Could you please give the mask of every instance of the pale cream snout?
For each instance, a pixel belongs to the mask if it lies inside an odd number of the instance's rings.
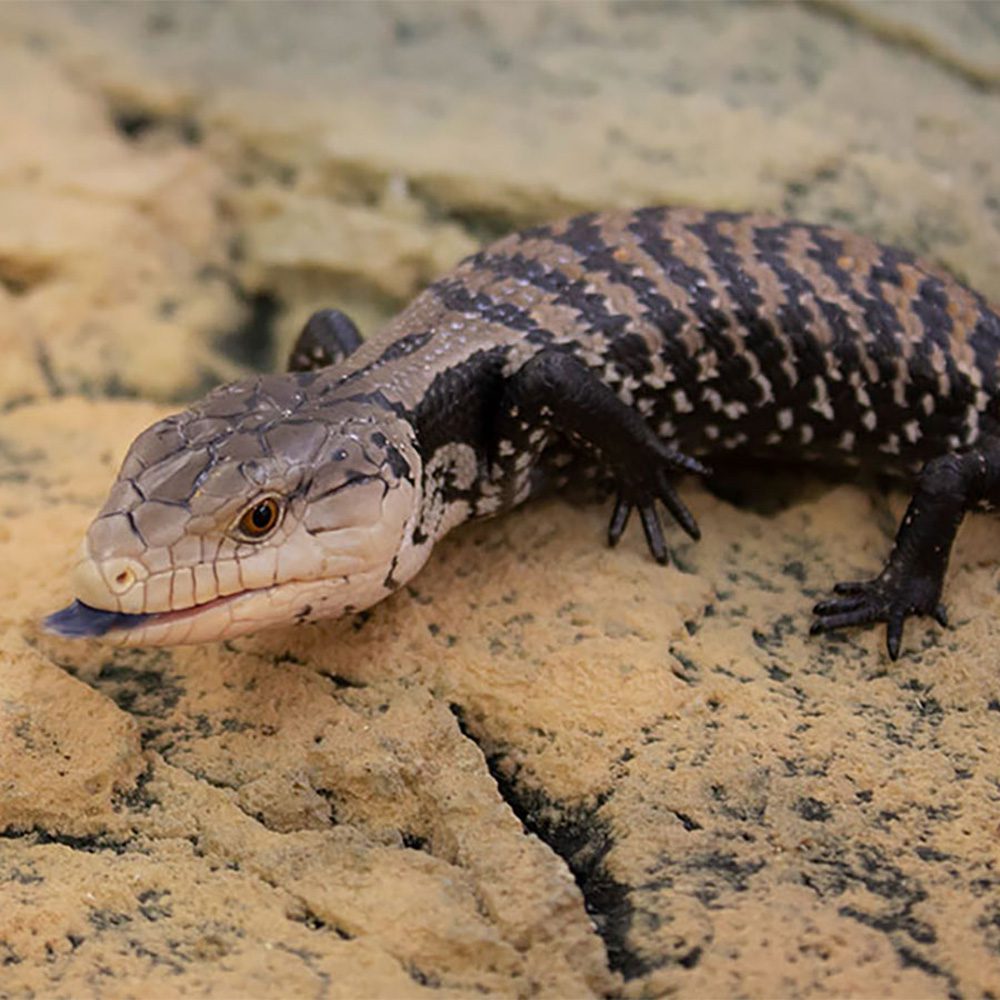
[[[148,576],[148,569],[136,560],[126,556],[112,557],[102,561],[94,560],[86,541],[80,547],[77,561],[72,576],[74,591],[80,601],[94,608],[131,614],[139,614],[145,610],[145,581]]]

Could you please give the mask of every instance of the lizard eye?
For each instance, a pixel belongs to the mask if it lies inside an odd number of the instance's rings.
[[[281,508],[277,499],[273,497],[266,497],[256,501],[242,513],[237,524],[237,530],[246,537],[253,540],[260,540],[272,531],[278,524],[281,512]]]

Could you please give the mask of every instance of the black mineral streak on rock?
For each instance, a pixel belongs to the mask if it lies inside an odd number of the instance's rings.
[[[169,671],[170,655],[161,653],[147,656],[139,652],[132,657],[119,655],[113,660],[102,665],[91,686],[113,700],[123,710],[134,716],[161,719],[167,718],[185,693],[184,689]]]
[[[945,978],[949,985],[949,997],[960,997],[956,976],[923,954],[920,946],[933,946],[939,939],[934,927],[914,914],[914,909],[929,898],[921,881],[890,861],[885,852],[875,845],[859,843],[843,851],[830,850],[813,858],[803,874],[803,883],[824,899],[841,895],[853,888],[862,887],[875,898],[875,905],[862,906],[854,903],[839,907],[838,913],[886,935],[904,966],[914,966],[933,976]]]
[[[0,839],[23,840],[31,846],[57,844],[78,851],[94,854],[108,852],[121,855],[130,850],[130,842],[111,839],[101,834],[77,836],[51,831],[36,826],[29,830],[21,830],[14,827],[8,827],[0,831]]]
[[[549,797],[543,790],[520,783],[516,771],[511,773],[504,766],[503,753],[485,754],[487,765],[501,795],[527,831],[537,836],[565,861],[582,893],[587,911],[606,947],[609,967],[629,980],[644,975],[661,963],[651,962],[628,945],[628,936],[635,911],[630,899],[631,887],[616,880],[607,869],[606,858],[614,844],[609,823],[598,814],[607,798],[601,798],[592,805],[567,805]],[[480,745],[466,721],[461,706],[452,703],[450,707],[464,736]]]
[[[812,822],[826,822],[832,815],[832,810],[828,804],[820,800],[813,797],[804,797],[799,800],[796,807],[799,814],[803,819]]]

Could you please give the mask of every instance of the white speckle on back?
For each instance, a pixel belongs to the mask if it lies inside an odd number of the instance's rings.
[[[760,401],[761,404],[774,402],[775,398],[773,392],[771,382],[761,372],[754,376],[754,381],[760,386],[762,395]]]
[[[828,420],[834,419],[834,412],[830,402],[828,388],[825,379],[820,376],[815,376],[814,381],[815,396],[810,405],[811,409]]]
[[[717,365],[717,353],[713,350],[708,350],[698,354],[696,359],[699,366],[699,370],[697,374],[697,381],[704,382],[718,377],[719,373]]]
[[[719,412],[723,406],[721,394],[716,389],[705,386],[702,390],[701,396],[703,400],[709,404],[713,412]]]
[[[894,455],[898,455],[900,451],[899,444],[899,439],[898,435],[894,433],[889,433],[888,440],[879,445],[879,450],[884,453]]]
[[[980,413],[973,404],[967,407],[964,423],[964,429],[963,436],[965,445],[969,445],[976,441],[979,435],[979,421]]]

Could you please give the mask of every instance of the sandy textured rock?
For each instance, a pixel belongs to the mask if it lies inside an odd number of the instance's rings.
[[[588,996],[996,996],[1000,982],[1000,782],[996,523],[976,517],[962,531],[947,586],[954,628],[911,623],[904,658],[890,665],[876,631],[810,641],[807,609],[832,581],[874,570],[906,502],[902,494],[787,475],[743,478],[734,489],[683,488],[705,534],[701,544],[676,539],[676,566],[656,567],[631,533],[613,553],[602,547],[606,510],[554,499],[454,534],[410,587],[359,618],[193,649],[130,652],[44,636],[37,620],[65,601],[74,549],[133,434],[208,384],[250,367],[275,366],[307,312],[321,304],[346,307],[368,331],[430,278],[491,234],[573,208],[666,201],[779,211],[846,224],[937,258],[1000,300],[1000,103],[994,84],[1000,37],[985,5],[821,3],[808,5],[480,4],[210,5],[0,5],[0,860],[0,997],[71,996]]]

